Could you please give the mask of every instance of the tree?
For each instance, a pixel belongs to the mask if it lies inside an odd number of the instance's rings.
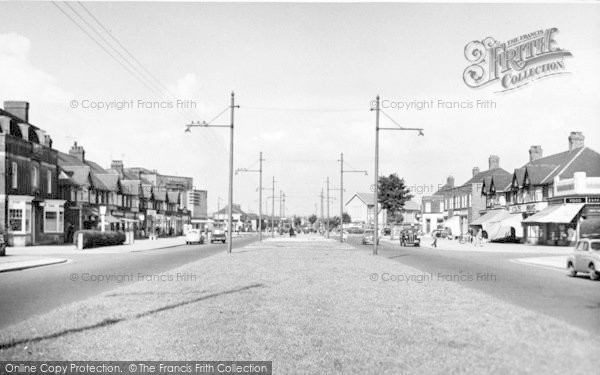
[[[350,215],[346,212],[344,212],[343,215],[343,222],[344,224],[348,224],[351,223],[351,219]]]
[[[378,201],[387,212],[389,221],[395,223],[400,223],[404,220],[401,212],[406,202],[413,198],[413,196],[410,191],[406,186],[403,179],[399,178],[395,173],[387,177],[385,176],[381,176],[378,181],[378,189],[379,193],[378,197]]]
[[[335,216],[329,220],[329,226],[330,230],[339,226],[340,224],[340,220],[338,216]]]
[[[303,220],[299,217],[294,217],[293,221],[293,225],[296,227],[299,227],[301,225],[302,221]]]
[[[311,225],[315,223],[317,220],[317,216],[313,214],[314,215],[311,215],[308,219]]]

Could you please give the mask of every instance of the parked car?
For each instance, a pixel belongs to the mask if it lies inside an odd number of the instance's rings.
[[[211,243],[218,242],[226,243],[226,234],[224,230],[220,229],[214,229],[212,233],[211,239]]]
[[[412,246],[419,247],[420,245],[420,238],[419,238],[417,230],[413,229],[405,229],[401,231],[400,236],[400,245],[403,246]]]
[[[372,229],[368,229],[364,231],[362,239],[362,244],[365,245],[372,245],[374,242],[374,230]],[[377,242],[379,245],[379,239],[378,237]]]
[[[201,232],[200,229],[189,229],[186,235],[186,244],[191,244],[196,243],[203,244],[204,242],[204,237]]]
[[[591,280],[596,280],[600,279],[600,237],[595,237],[593,238],[584,238],[578,241],[572,254],[567,259],[567,263],[566,265],[570,276],[575,277],[578,272],[589,274]]]
[[[347,233],[350,234],[363,234],[365,232],[362,228],[358,227],[351,227],[347,229]]]

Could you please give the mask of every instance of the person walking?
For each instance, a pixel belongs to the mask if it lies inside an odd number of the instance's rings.
[[[437,240],[438,238],[436,234],[434,233],[432,233],[433,239],[433,243],[432,241],[431,247],[437,248]]]
[[[483,245],[483,233],[482,229],[479,229],[477,233],[476,241],[475,242],[475,246],[479,245],[480,246],[482,247]]]

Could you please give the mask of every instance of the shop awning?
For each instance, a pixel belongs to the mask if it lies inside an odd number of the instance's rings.
[[[496,210],[493,210],[486,213],[480,217],[469,224],[469,225],[476,226],[480,226],[484,227],[486,223],[491,222],[497,222],[501,220],[504,216],[504,214],[507,214],[508,212],[504,210],[500,209]]]
[[[450,229],[453,236],[457,236],[461,233],[460,226],[460,221],[459,216],[452,216],[445,221],[444,226],[445,227]]]
[[[493,240],[511,237],[512,235],[519,238],[523,236],[522,221],[522,215],[519,213],[513,214],[503,211],[503,214],[498,216],[487,224],[485,229],[488,234],[488,239]]]
[[[105,217],[105,222],[110,223],[120,223],[121,221],[121,220],[109,214],[106,214]]]
[[[576,215],[580,212],[584,205],[583,203],[576,203],[578,204],[573,204],[551,205],[522,221],[526,224],[545,223],[552,223],[567,224],[571,222]]]

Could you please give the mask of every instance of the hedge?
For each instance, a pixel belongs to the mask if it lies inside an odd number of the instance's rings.
[[[124,243],[126,239],[125,233],[121,232],[107,231],[103,232],[98,230],[82,230],[75,232],[73,241],[76,246],[79,233],[83,233],[83,248],[90,248],[106,246],[120,245]]]

